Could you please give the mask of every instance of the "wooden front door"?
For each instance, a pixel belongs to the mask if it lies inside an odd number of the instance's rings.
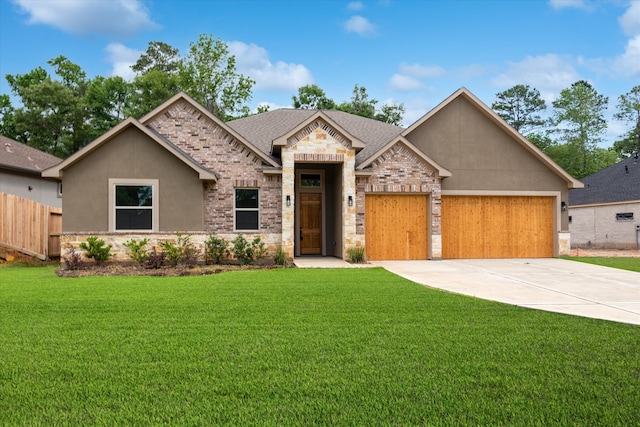
[[[318,255],[322,254],[322,193],[300,193],[300,255]]]

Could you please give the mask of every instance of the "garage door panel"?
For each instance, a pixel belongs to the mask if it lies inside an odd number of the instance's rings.
[[[443,258],[504,258],[553,257],[553,197],[503,196],[442,196],[442,226]]]
[[[365,197],[365,233],[367,258],[371,260],[393,260],[416,259],[427,259],[428,251],[428,195],[404,195],[372,194]]]

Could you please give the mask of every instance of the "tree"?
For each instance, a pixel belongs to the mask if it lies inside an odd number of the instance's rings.
[[[368,118],[374,118],[376,110],[375,107],[378,101],[374,99],[369,99],[365,86],[358,86],[358,83],[354,87],[351,99],[349,102],[342,102],[336,109],[352,114]]]
[[[325,92],[321,88],[314,84],[300,87],[298,90],[298,98],[294,95],[292,98],[294,108],[301,109],[333,110],[337,107],[334,101],[326,96]]]
[[[10,95],[4,94],[0,96],[0,135],[16,140],[19,138],[15,125],[15,110],[11,104]]]
[[[236,72],[236,63],[235,56],[229,54],[228,46],[221,39],[214,39],[212,35],[200,35],[198,41],[190,44],[189,52],[179,67],[179,81],[182,89],[206,108],[222,120],[229,120],[235,115],[249,115],[249,108],[246,104],[252,97],[251,91],[255,81]]]
[[[617,111],[614,115],[614,118],[621,121],[631,123],[633,126],[627,133],[623,139],[614,143],[614,148],[620,155],[625,157],[640,152],[640,84],[632,88],[627,94],[623,94],[618,98]]]
[[[127,117],[127,113],[130,109],[130,102],[132,95],[132,85],[119,76],[106,77],[98,76],[90,82],[87,90],[85,101],[89,109],[91,117],[91,140],[96,138],[116,125]]]
[[[132,70],[139,74],[146,74],[152,70],[156,70],[171,74],[177,72],[180,66],[180,61],[179,50],[166,43],[157,41],[153,41],[148,44],[147,49],[140,57],[135,64],[131,66]]]
[[[391,124],[398,126],[402,126],[401,125],[405,111],[404,104],[384,104],[378,113],[376,113],[375,118],[376,120]]]
[[[560,139],[570,146],[577,157],[578,165],[567,170],[579,179],[595,171],[590,166],[590,156],[594,155],[597,144],[601,141],[607,126],[603,113],[607,106],[608,98],[600,94],[586,81],[581,80],[572,84],[571,88],[562,90],[559,97],[553,102],[554,112],[551,122],[556,127],[555,131],[560,134]]]
[[[546,109],[546,102],[541,98],[538,90],[527,85],[516,85],[505,91],[496,94],[497,101],[492,104],[491,108],[508,123],[523,135],[537,127],[544,126],[545,120],[538,114]]]

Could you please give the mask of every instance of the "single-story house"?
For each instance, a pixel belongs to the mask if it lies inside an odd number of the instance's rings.
[[[229,240],[241,233],[248,238],[260,237],[273,251],[280,246],[288,256],[320,255],[346,258],[350,247],[363,246],[368,260],[463,258],[549,257],[570,252],[567,207],[568,190],[582,185],[499,117],[468,90],[462,87],[409,127],[404,128],[338,111],[279,109],[224,123],[184,93],[179,93],[140,119],[127,119],[61,163],[43,172],[44,177],[61,179],[64,185],[63,243],[75,244],[90,235],[101,235],[118,250],[122,242],[138,235],[161,241],[177,231],[190,234],[200,245],[210,232]]]
[[[585,188],[570,190],[569,195],[569,227],[572,237],[571,244],[575,248],[637,249],[640,232],[640,160],[637,154],[582,179]]]
[[[43,204],[59,208],[62,206],[62,184],[58,179],[50,178],[45,178],[41,176],[42,171],[60,163],[62,159],[13,140],[4,136],[0,136],[0,193],[9,194],[24,198]]]

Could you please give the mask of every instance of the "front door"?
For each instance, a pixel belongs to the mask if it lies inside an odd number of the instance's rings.
[[[300,255],[322,255],[322,193],[300,193]]]

